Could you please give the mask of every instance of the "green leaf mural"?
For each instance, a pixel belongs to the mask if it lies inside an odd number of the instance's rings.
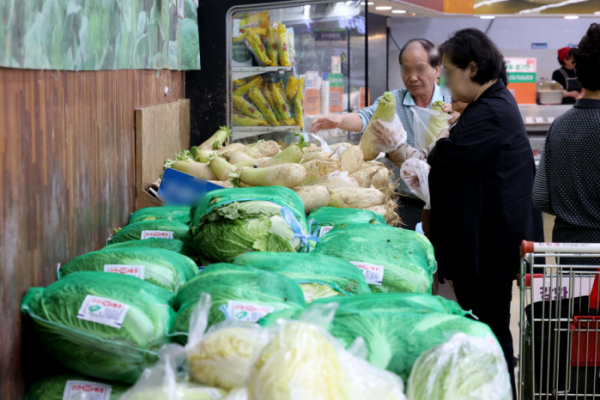
[[[0,66],[15,68],[71,70],[146,69],[200,70],[200,55],[197,16],[197,11],[193,0],[185,0],[185,20],[177,18],[177,0],[3,0],[0,5]]]

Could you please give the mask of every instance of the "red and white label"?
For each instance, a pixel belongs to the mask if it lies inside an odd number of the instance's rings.
[[[85,320],[120,329],[128,311],[129,307],[127,304],[122,303],[109,299],[91,295],[87,295],[84,300],[77,315],[79,319]]]
[[[116,265],[108,264],[104,266],[104,272],[121,274],[124,275],[129,275],[143,280],[144,276],[145,266],[127,265]]]
[[[353,264],[359,269],[361,270],[368,284],[375,285],[382,285],[383,278],[384,274],[384,266],[372,264],[364,262],[349,261]]]
[[[86,400],[109,400],[112,390],[112,386],[110,385],[84,381],[68,380],[66,383],[63,395],[63,400],[85,399]]]
[[[333,226],[324,226],[320,228],[319,233],[319,238],[323,237],[324,235],[333,229]]]
[[[249,303],[233,301],[228,301],[228,311],[233,320],[242,321],[256,322],[265,316],[273,312],[275,307],[270,306],[260,305]]]
[[[173,231],[166,231],[148,230],[144,230],[141,234],[141,240],[150,239],[150,238],[167,239],[173,239],[174,233]]]

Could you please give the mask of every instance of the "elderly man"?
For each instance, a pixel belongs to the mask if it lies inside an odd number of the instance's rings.
[[[406,43],[400,52],[399,60],[401,68],[402,79],[406,88],[392,91],[396,99],[396,112],[407,134],[407,144],[391,152],[387,155],[399,168],[406,159],[415,155],[416,150],[411,147],[415,145],[413,127],[413,114],[410,108],[415,106],[423,108],[430,108],[435,101],[444,101],[439,87],[436,83],[440,70],[440,60],[436,48],[433,43],[425,39],[412,39]],[[354,113],[343,115],[329,115],[318,118],[313,122],[312,132],[337,128],[352,132],[361,132],[366,128],[377,107],[379,99],[373,105]],[[424,203],[409,191],[405,183],[401,181],[398,189],[402,195],[399,200],[401,207],[399,213],[406,228],[414,230],[416,226],[421,220],[422,211]]]

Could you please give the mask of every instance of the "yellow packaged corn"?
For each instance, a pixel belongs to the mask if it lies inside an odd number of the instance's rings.
[[[264,11],[262,12],[252,13],[247,16],[240,21],[240,28],[250,28],[254,27],[267,28],[269,17],[269,11]]]
[[[264,95],[267,101],[275,115],[278,121],[283,121],[283,119],[279,114],[276,109],[274,101],[272,92],[271,91],[268,87],[268,85],[263,89]]]
[[[263,79],[263,78],[259,76],[248,83],[243,85],[236,89],[233,93],[233,95],[237,96],[241,96],[247,93],[255,86],[259,88],[262,88],[264,84]]]
[[[281,66],[291,66],[290,58],[289,57],[288,42],[287,31],[285,26],[283,23],[279,23],[277,30],[277,40],[279,57]]]
[[[278,50],[275,30],[270,23],[266,30],[267,52],[267,56],[271,61],[273,66],[278,66]]]
[[[264,45],[263,45],[259,35],[255,33],[256,34],[248,34],[246,38],[248,48],[253,54],[258,63],[262,66],[271,66],[272,62],[267,56]]]
[[[304,77],[301,77],[298,81],[298,89],[296,95],[294,103],[296,123],[303,129],[303,121],[304,99],[303,87],[304,81]]]
[[[293,101],[294,98],[296,94],[298,85],[298,81],[296,77],[294,76],[290,76],[287,83],[286,94],[288,101]]]
[[[236,126],[268,126],[267,122],[263,119],[257,119],[242,115],[237,114],[233,114],[233,124]]]
[[[275,84],[272,88],[273,97],[277,111],[284,121],[290,119],[291,117],[288,106],[284,98],[279,89]]]
[[[273,126],[279,126],[277,119],[270,106],[261,92],[258,88],[254,87],[249,92],[250,98],[269,124]]]
[[[243,114],[252,118],[259,119],[263,119],[262,114],[248,102],[243,98],[239,96],[233,95],[233,106],[235,110]]]
[[[267,29],[263,28],[240,28],[239,32],[239,36],[237,38],[233,38],[233,42],[236,43],[236,42],[240,42],[246,39],[248,35],[257,34],[260,36],[265,36],[267,32]]]

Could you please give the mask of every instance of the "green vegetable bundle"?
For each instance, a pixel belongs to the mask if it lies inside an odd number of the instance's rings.
[[[108,244],[113,244],[128,241],[155,238],[165,240],[176,239],[185,242],[189,242],[190,238],[188,232],[189,230],[188,225],[180,222],[167,220],[149,220],[147,221],[142,221],[130,224],[121,229],[109,242]]]
[[[340,225],[355,224],[360,224],[387,225],[383,216],[372,211],[368,210],[350,208],[321,207],[309,213],[311,214],[307,217],[312,230],[315,225],[318,225],[319,231],[317,236],[321,237],[332,228]]]
[[[340,225],[325,235],[317,245],[315,253],[329,255],[348,260],[362,269],[373,292],[414,292],[431,293],[435,263],[433,247],[426,237],[413,231],[391,227],[386,225],[358,224]]]
[[[175,299],[175,308],[178,312],[173,331],[174,335],[179,335],[181,343],[187,341],[187,337],[191,314],[199,300],[202,293],[209,293],[212,298],[212,303],[208,318],[208,327],[225,319],[227,314],[231,319],[255,322],[268,313],[285,309],[304,309],[306,303],[301,289],[293,280],[281,275],[253,268],[221,263],[208,266],[197,276],[186,284],[178,293]]]
[[[294,191],[283,187],[257,187],[253,188],[226,189],[211,191],[192,211],[192,220],[190,227],[194,245],[203,255],[213,261],[230,262],[242,254],[253,251],[294,252],[304,249],[306,245],[299,239],[294,237],[294,232],[283,214],[286,208],[301,231],[306,234],[308,230],[302,200]]]
[[[155,248],[123,248],[119,249],[107,249],[89,253],[75,258],[59,269],[59,279],[76,272],[91,271],[131,275],[164,288],[175,293],[189,280],[198,274],[198,269],[195,263],[189,258],[171,251]]]
[[[336,296],[344,296],[367,293],[372,293],[362,273],[352,264],[344,260],[334,257],[309,253],[300,253],[296,254],[284,253],[254,252],[242,255],[234,260],[235,265],[247,266],[284,275],[296,282],[302,289],[307,303],[320,298]]]
[[[119,400],[128,388],[126,385],[117,383],[93,380],[89,378],[74,374],[63,374],[50,377],[37,382],[31,385],[23,400],[53,400],[76,399],[83,399],[86,394],[91,393],[90,390],[97,390],[96,393],[104,394],[110,392],[110,397],[100,397],[104,400]]]
[[[157,350],[169,342],[168,333],[176,315],[171,306],[174,293],[153,284],[131,276],[97,272],[80,272],[69,275],[45,288],[31,288],[21,302],[21,311],[28,317],[37,332],[38,339],[51,357],[66,368],[92,377],[129,383],[135,382],[145,368],[155,363],[158,358]]]
[[[154,248],[167,250],[175,252],[187,257],[195,261],[198,259],[198,252],[189,244],[177,239],[160,239],[150,238],[152,239],[140,240],[134,240],[112,244],[103,248],[102,250],[132,248]]]
[[[190,220],[190,207],[161,206],[163,207],[151,207],[138,210],[131,214],[128,224],[131,224],[142,221],[159,220],[169,220],[187,224]]]
[[[487,325],[465,317],[466,313],[455,303],[437,296],[409,293],[378,293],[376,294],[326,298],[312,302],[308,309],[325,303],[338,303],[339,307],[329,330],[344,346],[349,347],[358,336],[364,338],[368,351],[367,359],[372,365],[389,370],[407,379],[414,363],[422,353],[447,341],[450,334],[463,333],[469,336],[481,338],[495,337]],[[285,311],[271,314],[261,320],[261,325],[268,326],[274,324],[278,318],[293,319],[299,318],[301,313],[297,312]]]

